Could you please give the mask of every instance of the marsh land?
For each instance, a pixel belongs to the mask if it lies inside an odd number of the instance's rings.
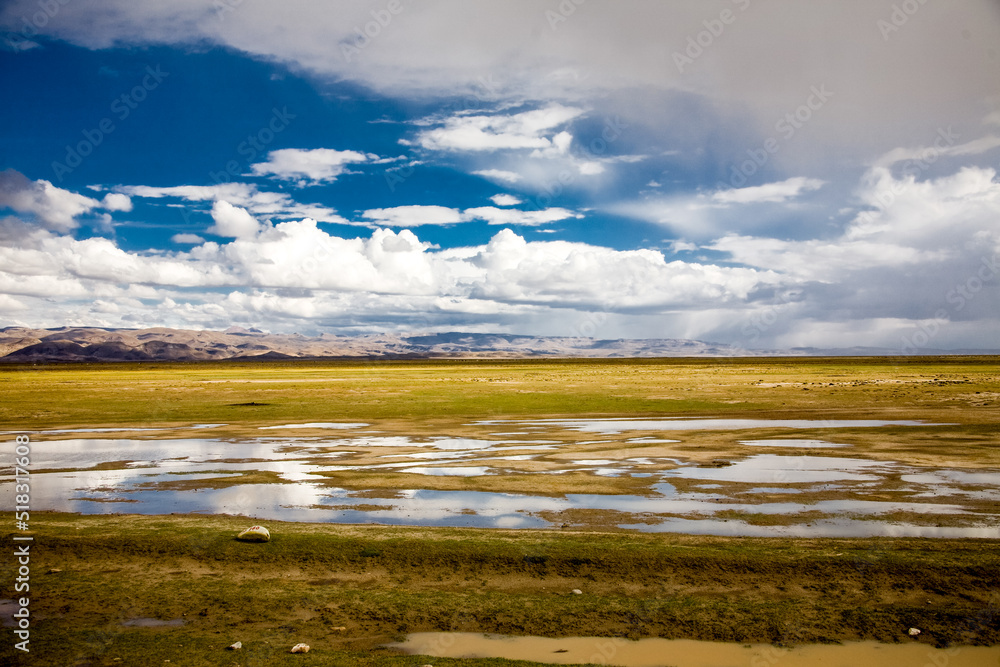
[[[184,363],[18,366],[0,368],[0,420],[10,443],[20,433],[32,439],[33,665],[187,664],[425,664],[381,646],[412,632],[449,631],[553,636],[658,637],[787,645],[864,640],[934,645],[1000,645],[1000,359],[993,357],[906,358]],[[267,523],[274,538],[261,546],[235,542],[233,536],[255,519]],[[12,463],[2,462],[0,489],[12,499]],[[313,646],[307,657],[286,653],[299,640]],[[507,663],[438,659],[436,665]],[[0,656],[17,659],[8,640]],[[8,577],[15,567],[9,558],[0,564]],[[240,654],[224,648],[242,640]]]

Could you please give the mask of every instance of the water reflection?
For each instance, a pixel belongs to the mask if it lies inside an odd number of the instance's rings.
[[[383,435],[356,431],[368,424],[324,422],[279,425],[261,430],[324,428],[331,433],[308,437],[271,436],[237,440],[194,438],[148,440],[121,438],[32,439],[32,508],[89,513],[228,513],[273,520],[510,528],[544,528],[565,524],[655,532],[678,532],[722,535],[1000,537],[996,513],[981,503],[1000,501],[1000,472],[921,468],[865,458],[766,453],[701,466],[689,460],[652,455],[616,459],[613,444],[590,456],[561,452],[564,447],[613,442],[568,439],[566,431],[613,435],[632,430],[876,427],[920,422],[860,420],[618,419],[592,420],[478,421],[484,432],[501,423],[511,430],[475,437]],[[521,476],[566,475],[648,480],[648,484],[620,494],[574,493],[504,493],[449,489],[448,477],[499,477],[515,473]],[[410,475],[404,483],[417,488],[357,491],[336,487],[345,473],[353,482],[385,473]],[[741,440],[749,446],[822,448],[850,446],[809,439]],[[650,436],[622,438],[622,448],[678,442]],[[13,468],[7,468],[0,479],[0,493],[13,496]],[[441,490],[420,488],[422,484],[447,487]]]
[[[539,424],[583,432],[590,432],[611,435],[635,430],[650,431],[719,430],[735,430],[759,428],[780,428],[803,429],[830,428],[871,428],[885,426],[928,426],[925,422],[909,420],[841,420],[835,419],[821,420],[731,419],[717,418],[673,419],[610,418],[606,419],[554,419],[532,420],[495,420],[476,422],[483,425],[533,425],[527,428],[537,429]]]

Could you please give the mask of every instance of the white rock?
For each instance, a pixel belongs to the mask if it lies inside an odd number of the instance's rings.
[[[299,643],[292,647],[290,653],[308,653],[310,649],[309,645],[303,643]]]
[[[578,589],[573,589],[572,592],[572,594],[577,595],[581,595],[583,594],[582,590]]]
[[[921,634],[921,630],[917,628],[911,628],[907,631],[910,636],[917,636]]]
[[[229,650],[240,650],[242,647],[242,641],[238,641],[228,647]]]
[[[270,535],[268,529],[262,526],[257,526],[255,525],[241,532],[237,537],[238,540],[252,542],[268,542],[270,539]]]

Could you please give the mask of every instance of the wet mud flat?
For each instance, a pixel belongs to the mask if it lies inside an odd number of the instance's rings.
[[[220,516],[109,516],[42,513],[34,520],[37,562],[33,554],[33,649],[37,639],[37,664],[114,664],[116,656],[133,665],[139,650],[176,664],[227,664],[225,647],[236,641],[280,665],[289,646],[305,641],[317,656],[361,650],[371,659],[396,655],[384,645],[416,632],[465,632],[558,637],[595,636],[629,639],[655,637],[788,646],[860,640],[944,647],[1000,644],[1000,554],[993,540],[733,538],[553,530],[521,531],[268,522],[272,542],[250,545],[233,539],[247,520]],[[922,630],[918,637],[908,635],[909,627]]]
[[[963,537],[1000,539],[1000,446],[994,433],[967,438],[964,448],[942,442],[938,456],[914,455],[915,443],[954,437],[969,425],[918,420],[829,418],[762,419],[667,415],[642,417],[503,419],[437,424],[433,430],[418,422],[309,422],[256,426],[249,436],[245,424],[236,437],[228,424],[199,424],[151,429],[57,429],[33,432],[34,506],[43,510],[159,514],[183,512],[243,515],[258,519],[399,525],[580,529],[752,536],[827,537]],[[0,492],[13,488],[13,476],[0,468]]]

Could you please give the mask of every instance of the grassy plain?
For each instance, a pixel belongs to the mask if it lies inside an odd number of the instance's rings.
[[[919,642],[1000,644],[1000,551],[992,540],[833,540],[721,538],[578,531],[502,531],[270,523],[276,538],[266,545],[243,545],[232,540],[247,519],[193,516],[147,517],[32,514],[37,544],[32,556],[33,665],[283,665],[514,664],[501,661],[454,661],[397,657],[372,647],[402,633],[424,630],[490,631],[515,634],[649,636],[786,643],[859,639],[904,640],[907,626],[924,628]],[[811,429],[800,437],[851,437],[854,455],[913,464],[975,469],[1000,467],[1000,359],[994,358],[905,358],[308,362],[0,366],[0,424],[9,432],[82,428],[170,428],[174,438],[193,424],[224,423],[211,437],[257,437],[264,425],[331,421],[376,423],[382,432],[421,436],[470,434],[469,422],[487,419],[630,416],[921,420],[949,426],[883,427],[875,432]],[[721,433],[691,434],[674,452],[695,461],[740,455],[737,437]],[[540,474],[465,479],[427,478],[426,484],[537,493]],[[564,475],[547,491],[631,492],[629,480]],[[141,627],[122,625],[133,618],[184,619],[183,626]],[[409,483],[388,474],[358,482],[366,489]],[[315,647],[307,657],[286,654],[298,640]],[[0,661],[18,659],[6,630]],[[13,559],[0,561],[5,581],[12,577]],[[238,655],[223,648],[238,639],[247,647]],[[11,553],[13,532],[4,531],[3,552]],[[348,486],[352,480],[333,475],[332,483]]]
[[[453,631],[554,636],[667,637],[783,645],[868,639],[886,642],[911,641],[906,629],[918,626],[927,645],[999,644],[1000,552],[988,541],[926,540],[798,540],[608,534],[568,531],[515,531],[308,524],[268,522],[274,538],[267,544],[244,544],[233,540],[247,520],[233,517],[173,516],[169,517],[49,515],[37,517],[32,562],[32,665],[232,665],[420,665],[430,660],[395,656],[378,645],[413,631]],[[183,626],[135,627],[137,619],[183,622]],[[287,653],[299,641],[312,646],[308,659]],[[501,665],[503,661],[432,661],[436,664]],[[244,644],[240,654],[224,649],[237,640]],[[13,657],[9,640],[0,649],[0,656]]]
[[[924,358],[886,358],[690,359],[642,360],[498,360],[359,362],[279,362],[0,366],[0,421],[12,430],[132,425],[136,427],[223,422],[246,425],[319,420],[401,420],[433,426],[441,422],[508,417],[629,415],[802,416],[815,415],[863,417],[889,416],[937,421],[961,414],[979,422],[978,416],[992,414],[991,424],[1000,405],[1000,361],[996,358],[952,357]]]

